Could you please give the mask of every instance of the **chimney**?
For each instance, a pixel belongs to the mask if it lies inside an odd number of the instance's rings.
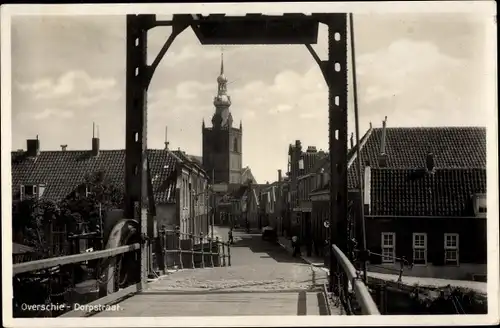
[[[282,182],[282,170],[280,169],[278,169],[278,182]]]
[[[351,133],[350,140],[350,148],[353,149],[354,147],[354,133]]]
[[[40,142],[37,134],[36,139],[28,139],[27,142],[27,156],[31,157],[35,157],[39,155],[40,153]]]
[[[167,131],[168,127],[166,125],[165,130],[165,143],[164,141],[165,146],[165,150],[168,150],[169,143],[168,140],[168,133],[167,135],[168,129]],[[204,120],[203,122],[203,128],[204,126]]]
[[[91,150],[92,156],[97,156],[99,153],[100,140],[99,139],[99,133],[98,126],[95,125],[95,123],[93,123],[93,128],[92,147],[92,152]]]
[[[364,176],[364,201],[363,199],[364,207],[364,211],[366,214],[370,214],[371,204],[371,168],[368,164],[366,167],[365,165]]]
[[[301,142],[300,140],[296,140],[295,143],[296,151],[298,151],[300,153],[302,151],[302,147]]]
[[[426,157],[426,168],[428,172],[433,172],[435,167],[434,158],[434,156],[432,152],[428,152],[427,156]]]
[[[380,148],[380,152],[378,160],[379,167],[386,167],[387,165],[387,156],[385,151],[386,143],[386,129],[387,115],[382,123],[382,132]]]
[[[62,151],[66,151],[67,145],[60,145]]]

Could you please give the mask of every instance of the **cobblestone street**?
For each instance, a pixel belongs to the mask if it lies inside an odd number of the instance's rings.
[[[235,242],[231,250],[231,267],[224,267],[189,270],[183,270],[169,274],[150,284],[149,289],[120,303],[122,312],[101,312],[98,316],[198,316],[239,315],[316,315],[325,314],[325,309],[321,310],[322,306],[317,285],[322,284],[326,281],[326,275],[324,271],[308,264],[300,258],[294,258],[278,244],[263,241],[260,234],[248,234],[236,231],[234,235]],[[222,237],[227,237],[227,229],[218,227],[217,231]]]

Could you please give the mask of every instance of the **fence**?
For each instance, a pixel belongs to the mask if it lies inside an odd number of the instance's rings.
[[[182,233],[178,227],[173,230],[163,229],[159,230],[159,257],[156,261],[156,265],[160,270],[164,272],[169,269],[203,268],[208,267],[212,267],[231,266],[231,260],[230,247],[229,243],[221,241],[217,236],[214,240],[208,236],[202,234],[198,235]]]
[[[130,245],[121,246],[122,238],[116,238],[108,242],[107,249],[79,254],[57,257],[14,264],[13,269],[13,313],[14,317],[53,317],[67,314],[74,315],[77,311],[71,311],[76,303],[93,305],[110,303],[127,295],[140,291],[142,282],[138,264],[139,252],[141,246],[138,240],[132,240]],[[123,220],[112,230],[119,235],[123,228],[130,225],[129,220]],[[45,308],[40,306],[45,304]]]

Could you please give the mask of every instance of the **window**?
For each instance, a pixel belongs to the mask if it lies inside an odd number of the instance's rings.
[[[387,232],[383,232],[382,235],[381,241],[382,247],[382,263],[394,263],[395,261],[395,233]]]
[[[413,263],[416,264],[426,264],[427,262],[427,234],[425,233],[413,233]]]
[[[33,197],[37,195],[37,185],[21,185],[20,188],[20,199],[23,200],[23,199]]]
[[[474,197],[474,208],[476,216],[485,218],[487,213],[487,203],[486,194],[476,194]]]
[[[459,264],[459,235],[455,233],[449,233],[444,235],[444,242],[445,260],[445,264],[453,263],[457,265]]]
[[[301,158],[298,163],[299,170],[304,170],[304,160]]]
[[[234,152],[238,152],[238,138],[234,138],[233,144]]]

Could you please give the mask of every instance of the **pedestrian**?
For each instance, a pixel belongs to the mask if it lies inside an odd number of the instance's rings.
[[[293,235],[292,240],[292,246],[293,252],[292,256],[295,257],[300,254],[300,249],[298,239],[299,238],[295,235]]]
[[[229,244],[233,244],[234,241],[233,236],[233,228],[230,228],[229,232],[228,230],[228,234]]]

